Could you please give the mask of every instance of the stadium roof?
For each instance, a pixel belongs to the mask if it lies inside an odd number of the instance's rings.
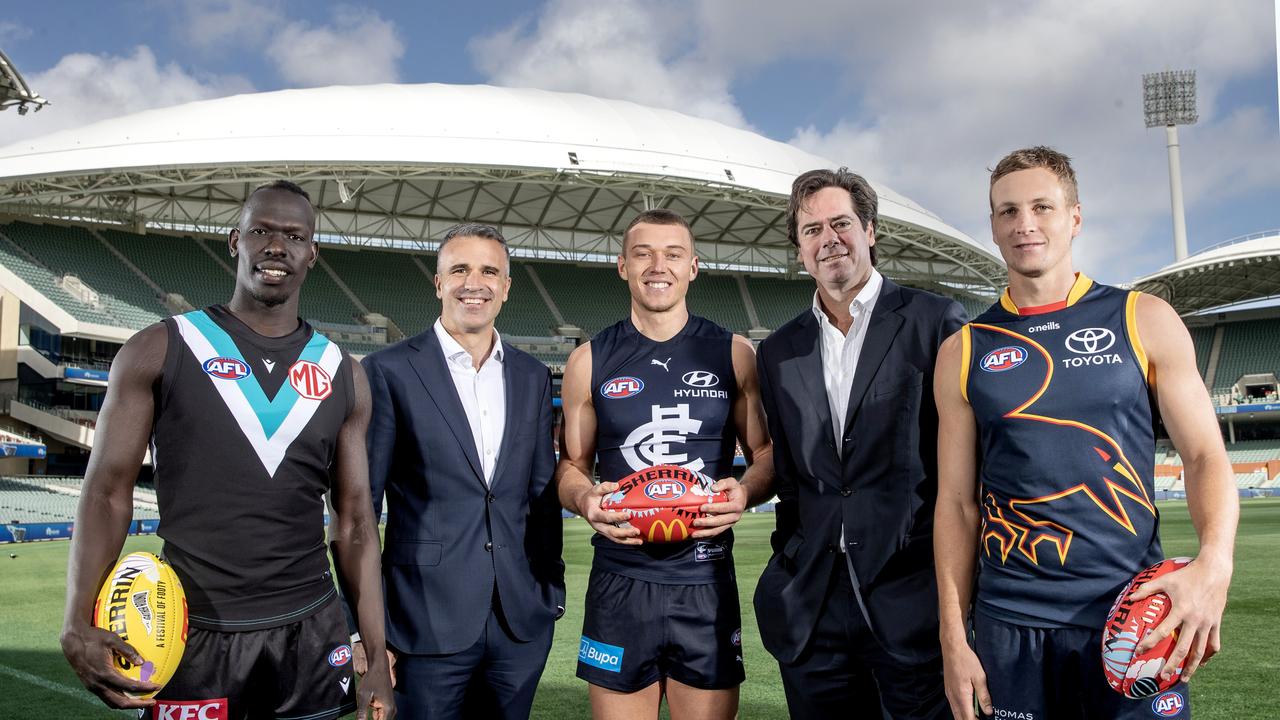
[[[521,255],[579,261],[612,257],[627,222],[645,207],[670,207],[691,220],[702,258],[713,267],[788,268],[794,256],[785,235],[785,206],[792,179],[802,171],[836,164],[751,132],[670,111],[582,95],[526,89],[432,84],[333,87],[242,95],[147,111],[0,147],[0,213],[201,232],[221,232],[234,224],[240,203],[257,183],[284,177],[301,183],[317,202],[321,234],[337,241],[431,248],[446,229],[462,219],[498,224]],[[907,282],[989,290],[1003,284],[1004,267],[996,255],[917,204],[872,179],[880,195],[879,253],[881,270]]]
[[[1170,302],[1179,313],[1187,313],[1280,295],[1280,229],[1232,239],[1167,266],[1152,274],[1135,280],[1132,287],[1161,297]]]

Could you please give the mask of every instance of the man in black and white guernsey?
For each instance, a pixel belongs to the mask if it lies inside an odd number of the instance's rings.
[[[738,598],[733,565],[731,529],[747,506],[766,500],[772,473],[771,448],[760,402],[753,347],[746,339],[688,312],[685,295],[699,268],[687,222],[675,212],[659,209],[644,211],[632,221],[624,235],[618,270],[631,294],[631,316],[600,332],[569,357],[562,385],[564,424],[557,478],[562,505],[586,519],[596,531],[595,554],[588,587],[577,675],[588,681],[594,718],[656,717],[664,694],[673,717],[733,718],[738,710],[738,687],[744,679]],[[697,519],[691,539],[673,543],[643,543],[639,530],[626,524],[627,513],[601,509],[601,499],[617,490],[620,478],[656,465],[680,465],[715,480],[710,489],[727,493],[727,500],[701,506],[711,516]],[[730,477],[736,444],[740,444],[749,467],[741,482]],[[592,472],[598,457],[601,482],[593,485]]]
[[[205,718],[290,717],[320,720],[372,709],[375,717],[395,716],[386,657],[377,527],[369,500],[365,440],[370,408],[369,389],[361,367],[298,316],[301,285],[318,256],[313,208],[304,189],[281,180],[253,190],[227,243],[236,264],[236,287],[230,303],[172,317],[139,332],[126,343],[114,361],[72,537],[62,649],[85,686],[114,708],[144,708],[143,718],[196,717]],[[153,701],[132,696],[156,690],[155,684],[129,680],[112,668],[112,653],[142,662],[120,637],[89,624],[97,589],[121,550],[131,517],[133,485],[148,444],[153,457],[164,556],[181,578],[189,608],[189,641],[177,673]],[[371,665],[358,691],[352,684],[351,647],[325,549],[324,494],[331,502],[329,540],[343,589],[356,613]]]

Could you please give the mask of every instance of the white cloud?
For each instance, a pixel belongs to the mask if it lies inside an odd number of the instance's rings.
[[[32,35],[32,30],[26,26],[10,21],[0,21],[0,43],[7,43],[26,39]]]
[[[505,30],[473,41],[470,48],[478,68],[496,85],[579,92],[671,109],[741,127],[748,125],[730,93],[728,74],[687,48],[693,17],[681,4],[617,0],[608,3],[591,0],[551,0],[533,25],[519,22]]]
[[[39,112],[20,116],[13,112],[0,113],[0,137],[7,142],[79,126],[123,114],[253,90],[247,80],[234,76],[203,76],[193,75],[174,63],[160,65],[149,47],[139,46],[126,56],[75,54],[64,56],[53,68],[25,76],[31,88],[49,100],[51,104]]]
[[[211,51],[225,50],[227,46],[241,47],[245,41],[257,42],[267,37],[272,30],[284,24],[286,20],[280,0],[186,0],[179,7],[181,20],[177,26],[190,44],[202,50]]]
[[[346,7],[335,9],[332,25],[313,26],[305,21],[289,22],[273,32],[266,53],[284,80],[297,85],[308,86],[394,82],[400,77],[397,65],[405,49],[394,24],[381,18],[376,12]]]

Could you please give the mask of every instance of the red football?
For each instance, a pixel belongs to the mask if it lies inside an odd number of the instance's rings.
[[[620,480],[618,490],[602,499],[601,507],[607,510],[631,510],[630,525],[639,528],[644,542],[662,543],[679,542],[687,539],[694,530],[692,521],[704,515],[697,510],[706,503],[726,501],[727,495],[722,492],[713,493],[709,489],[714,481],[701,474],[679,466],[659,465],[636,472]]]
[[[1134,651],[1146,634],[1158,626],[1173,608],[1170,599],[1165,593],[1157,593],[1143,600],[1135,602],[1130,599],[1131,594],[1141,585],[1153,579],[1179,569],[1191,562],[1191,558],[1180,557],[1165,560],[1139,573],[1119,594],[1109,614],[1102,637],[1102,661],[1108,683],[1112,688],[1130,698],[1144,698],[1166,690],[1180,682],[1183,668],[1181,662],[1169,679],[1162,680],[1158,674],[1177,643],[1177,632],[1173,633],[1145,653],[1136,656]]]

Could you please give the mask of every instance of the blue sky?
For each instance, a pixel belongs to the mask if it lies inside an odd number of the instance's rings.
[[[842,0],[604,0],[330,3],[283,0],[142,0],[116,3],[0,1],[0,44],[36,90],[55,103],[38,115],[0,114],[0,144],[125,113],[234,93],[320,85],[380,82],[486,83],[582,92],[670,108],[762,133],[849,166],[924,205],[980,242],[987,243],[986,169],[1011,148],[1050,143],[1075,158],[1086,226],[1076,245],[1077,266],[1103,281],[1123,283],[1173,260],[1164,131],[1143,127],[1140,78],[1145,71],[1197,69],[1200,123],[1180,130],[1190,249],[1194,252],[1241,234],[1280,228],[1280,149],[1274,0],[1205,3],[1195,0],[1076,0],[873,3]]]

